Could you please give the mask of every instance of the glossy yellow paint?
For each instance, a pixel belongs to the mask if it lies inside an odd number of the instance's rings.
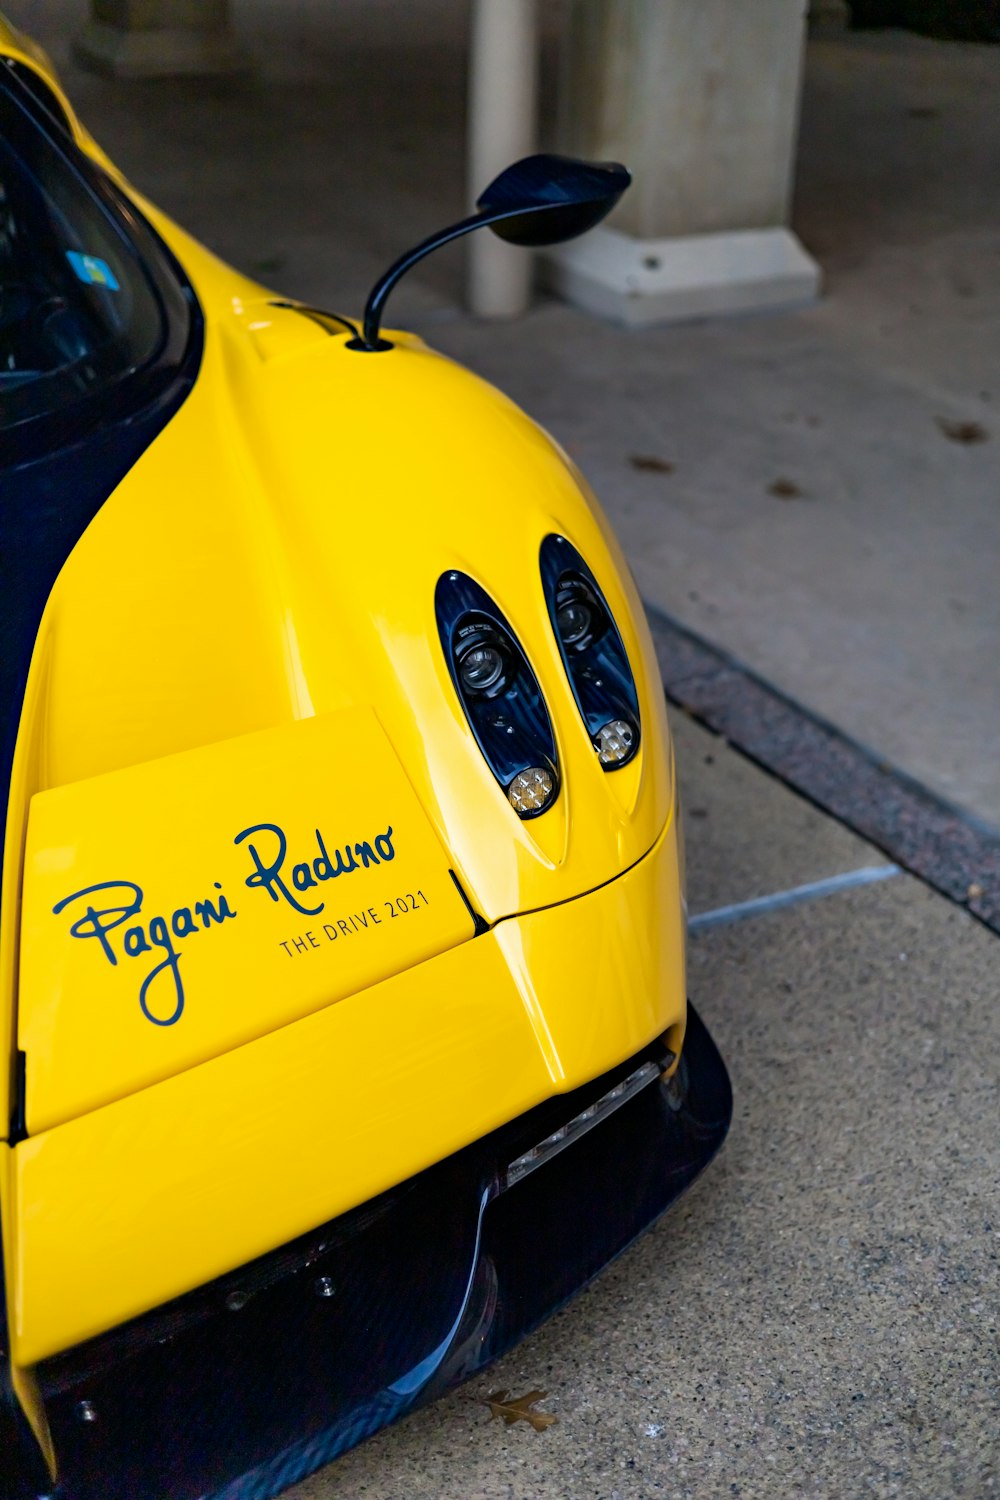
[[[20,1044],[33,1061],[28,1079],[27,1126],[31,1135],[171,1075],[423,961],[473,936],[473,920],[450,874],[449,863],[372,711],[358,708],[307,720],[39,793],[31,802],[25,862],[19,1001]]]
[[[555,1093],[572,1089],[668,1030],[675,1046],[683,1027],[685,1003],[675,832],[672,822],[653,852],[619,880],[561,907],[515,919],[389,980],[203,1064],[20,1143],[13,1157],[13,1347],[19,1364],[33,1363],[249,1260],[385,1189]]]
[[[276,311],[294,341],[291,353],[262,360],[245,325],[266,321],[266,309],[244,309],[209,334],[202,375],[185,405],[104,506],[62,570],[46,619],[48,664],[40,759],[46,786],[60,785],[296,719],[372,704],[475,902],[490,921],[579,894],[631,864],[649,848],[666,820],[670,791],[662,697],[621,564],[576,477],[552,442],[499,393],[410,338],[379,356],[349,353],[341,336],[301,343],[300,314]],[[512,811],[477,747],[450,681],[433,614],[438,576],[453,566],[475,575],[506,613],[531,657],[554,719],[565,790],[546,817],[523,824]],[[537,566],[540,543],[552,531],[567,535],[587,558],[618,617],[638,677],[643,713],[643,749],[630,766],[610,776],[602,770],[576,709],[549,621]]]
[[[292,310],[270,307],[267,296],[150,210],[195,283],[206,317],[206,345],[200,377],[183,407],[103,507],[62,569],[41,627],[20,732],[9,811],[6,889],[17,889],[29,799],[39,792],[306,717],[373,705],[472,901],[489,921],[567,899],[612,877],[647,852],[666,820],[672,790],[665,717],[653,650],[625,562],[591,495],[558,447],[500,393],[408,336],[386,355],[356,354]],[[437,638],[433,601],[436,578],[450,566],[470,571],[496,599],[520,635],[542,684],[554,722],[565,785],[546,817],[521,824],[492,778],[462,715]],[[602,771],[575,708],[547,616],[537,564],[540,542],[552,530],[566,535],[587,558],[616,614],[638,683],[643,720],[643,748],[631,765],[610,777]],[[9,918],[4,936],[3,998],[8,1018],[13,1010],[16,940]]]
[[[224,1272],[384,1189],[547,1097],[596,1076],[663,1032],[678,1041],[685,1019],[683,934],[672,760],[656,658],[630,572],[594,497],[561,449],[498,391],[403,333],[390,353],[361,355],[220,262],[127,187],[186,268],[205,314],[205,356],[192,395],[101,509],[63,567],[39,630],[18,738],[8,815],[3,889],[24,899],[22,986],[18,997],[20,906],[8,898],[0,920],[0,1019],[5,1043],[27,1051],[30,1136],[4,1155],[9,1308],[16,1361],[29,1365]],[[353,842],[375,837],[390,789],[408,830],[404,896],[427,870],[440,922],[318,978],[280,980],[319,952],[290,959],[277,947],[293,930],[240,870],[208,858],[250,822],[287,822],[305,842],[327,820]],[[451,567],[476,577],[512,622],[541,684],[552,716],[563,780],[558,802],[540,818],[522,824],[484,763],[456,697],[437,636],[433,587]],[[565,535],[586,558],[616,616],[637,683],[644,732],[636,760],[613,775],[603,772],[576,710],[541,594],[538,549],[551,532]],[[145,953],[108,963],[98,940],[48,939],[54,904],[86,885],[114,879],[143,884],[145,917],[192,905],[216,879],[256,903],[263,949],[236,920],[183,939],[187,1006],[173,1027],[143,1018],[135,983]],[[122,181],[77,121],[42,60],[0,24],[0,51],[37,66],[66,105],[80,145]],[[446,872],[451,866],[492,931],[477,938]],[[256,782],[274,789],[270,811],[250,805]],[[405,867],[399,858],[363,878],[390,881]],[[8,1118],[7,1078],[0,1069],[0,1120]],[[344,780],[345,737],[356,772]]]
[[[53,1478],[56,1470],[54,1450],[41,1396],[33,1370],[12,1359],[7,1348],[8,1368],[13,1391],[39,1443],[44,1459]],[[0,1227],[5,1268],[14,1265],[17,1252],[14,1233],[14,1214],[12,1198],[15,1188],[13,1165],[14,1150],[4,1141],[0,1141]],[[9,1275],[3,1288],[8,1306],[8,1328],[14,1304],[13,1288]],[[3,1455],[0,1451],[0,1477],[3,1472]]]
[[[475,906],[489,922],[576,896],[625,870],[648,850],[666,821],[672,788],[664,713],[652,650],[627,573],[577,478],[553,444],[504,398],[454,365],[408,340],[386,356],[354,355],[336,337],[299,343],[301,317],[284,311],[297,345],[286,357],[262,359],[242,325],[209,331],[203,374],[184,407],[101,510],[63,568],[42,624],[22,723],[10,816],[12,858],[19,852],[31,795],[309,717],[377,707],[380,722]],[[552,711],[563,777],[561,798],[545,817],[521,824],[482,759],[457,700],[437,636],[432,595],[440,572],[457,565],[479,578],[511,620],[531,658]],[[548,618],[536,564],[541,540],[552,530],[567,535],[588,559],[615,611],[638,679],[644,740],[635,762],[611,776],[602,771],[574,704]],[[333,412],[348,446],[328,442]]]

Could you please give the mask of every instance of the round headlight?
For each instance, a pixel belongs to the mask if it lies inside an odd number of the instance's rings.
[[[479,645],[471,648],[464,653],[459,662],[459,671],[464,687],[473,692],[486,692],[497,683],[503,674],[504,660],[502,653],[495,647],[487,645]]]
[[[544,767],[534,767],[523,771],[514,777],[508,788],[508,796],[512,806],[517,813],[522,816],[542,810],[548,803],[554,791],[554,782],[552,774]]]
[[[604,635],[607,623],[603,607],[589,581],[576,571],[566,571],[558,579],[555,597],[555,626],[562,648],[577,653],[587,651]]]
[[[591,630],[592,612],[587,603],[581,600],[571,600],[558,609],[556,620],[558,631],[564,645],[571,646],[583,640]]]
[[[624,763],[632,754],[635,738],[634,726],[624,720],[619,719],[610,721],[599,729],[596,738],[596,745],[601,765],[609,768]]]

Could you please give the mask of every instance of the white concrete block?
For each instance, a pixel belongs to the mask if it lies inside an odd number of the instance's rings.
[[[575,305],[630,327],[792,305],[811,301],[819,294],[821,270],[793,233],[783,227],[741,230],[663,239],[638,239],[608,227],[599,227],[577,241],[545,251],[545,277],[550,288]]]

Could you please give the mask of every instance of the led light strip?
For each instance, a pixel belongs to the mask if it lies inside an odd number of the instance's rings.
[[[505,1176],[505,1188],[511,1187],[589,1131],[628,1101],[649,1084],[661,1076],[661,1068],[655,1063],[650,1061],[643,1064],[585,1110],[523,1154],[508,1164]]]

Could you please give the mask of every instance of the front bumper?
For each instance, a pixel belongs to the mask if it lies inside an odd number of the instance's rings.
[[[699,1017],[690,1009],[681,1067],[671,1083],[652,1082],[568,1148],[507,1189],[506,1164],[586,1108],[658,1051],[654,1045],[583,1088],[545,1103],[374,1200],[267,1256],[99,1338],[42,1363],[36,1371],[59,1463],[59,1500],[265,1500],[393,1420],[487,1365],[582,1287],[676,1199],[714,1155],[728,1130],[732,1100],[725,1066]]]
[[[684,940],[674,822],[645,858],[608,884],[574,900],[499,922],[486,932],[356,994],[224,1054],[0,1151],[12,1357],[25,1370],[152,1311],[373,1200],[558,1094],[569,1094],[666,1034],[669,1047],[679,1052],[685,1013]],[[220,994],[220,1003],[239,1005],[239,994]]]

